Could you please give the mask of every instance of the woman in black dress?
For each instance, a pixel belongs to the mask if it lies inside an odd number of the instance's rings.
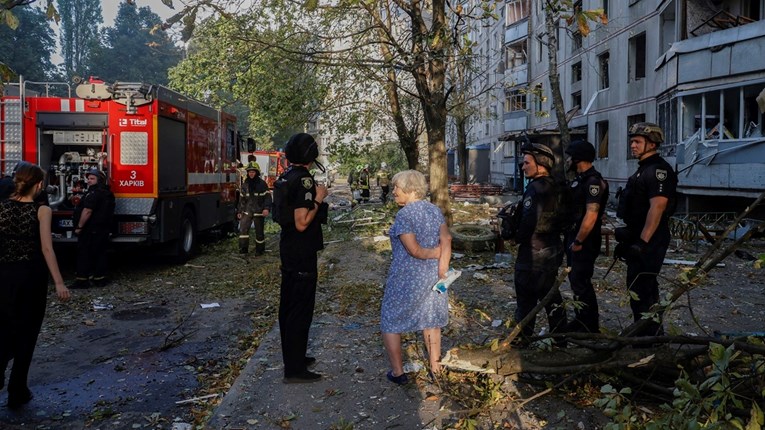
[[[38,165],[23,163],[16,171],[14,178],[15,189],[10,198],[0,201],[0,289],[0,389],[5,385],[5,370],[9,361],[14,360],[8,384],[8,407],[15,410],[32,400],[32,394],[27,386],[28,373],[37,339],[45,313],[47,297],[48,271],[53,276],[57,297],[63,301],[69,300],[70,295],[59,270],[52,244],[51,229],[52,210],[49,206],[34,204],[35,197],[42,193],[44,172]]]

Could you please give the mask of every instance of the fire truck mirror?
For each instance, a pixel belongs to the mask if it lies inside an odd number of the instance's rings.
[[[248,137],[246,140],[247,152],[252,152],[256,150],[256,146],[255,141],[252,137]]]

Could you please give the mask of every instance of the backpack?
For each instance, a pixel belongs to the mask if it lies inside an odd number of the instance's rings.
[[[286,177],[287,171],[278,177],[274,184],[273,195],[273,201],[271,213],[272,219],[282,227],[284,227],[294,221],[294,216],[290,217],[287,205],[289,186],[289,182]]]

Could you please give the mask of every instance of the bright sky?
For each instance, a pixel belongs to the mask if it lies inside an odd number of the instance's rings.
[[[165,21],[176,13],[180,11],[180,4],[175,9],[171,9],[163,4],[160,0],[135,0],[137,7],[145,7],[147,6]],[[120,5],[124,0],[103,0],[101,5],[102,9],[103,21],[103,26],[112,26]],[[61,64],[64,60],[57,51],[50,60],[55,64]],[[58,46],[59,27],[54,21],[52,25],[55,32]],[[173,3],[179,3],[177,1]]]

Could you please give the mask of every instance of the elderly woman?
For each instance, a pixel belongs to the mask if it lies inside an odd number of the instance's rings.
[[[382,303],[381,328],[384,344],[391,366],[386,378],[399,385],[409,382],[403,370],[401,343],[401,333],[422,330],[428,352],[431,372],[440,373],[441,328],[448,323],[448,296],[432,290],[432,286],[441,278],[445,277],[451,257],[451,237],[440,208],[424,200],[427,190],[425,176],[414,170],[407,170],[396,174],[392,179],[394,200],[401,208],[390,231],[393,258],[389,271]]]
[[[28,372],[45,313],[48,288],[48,271],[52,275],[57,296],[62,301],[69,300],[70,294],[59,271],[52,244],[51,229],[52,212],[49,206],[35,204],[35,199],[43,189],[44,172],[39,166],[27,162],[19,166],[14,176],[15,189],[9,199],[0,201],[0,276],[2,280],[0,286],[0,388],[4,386],[6,366],[12,358],[13,364],[8,386],[8,408],[16,409],[31,401],[32,395],[27,385]]]

